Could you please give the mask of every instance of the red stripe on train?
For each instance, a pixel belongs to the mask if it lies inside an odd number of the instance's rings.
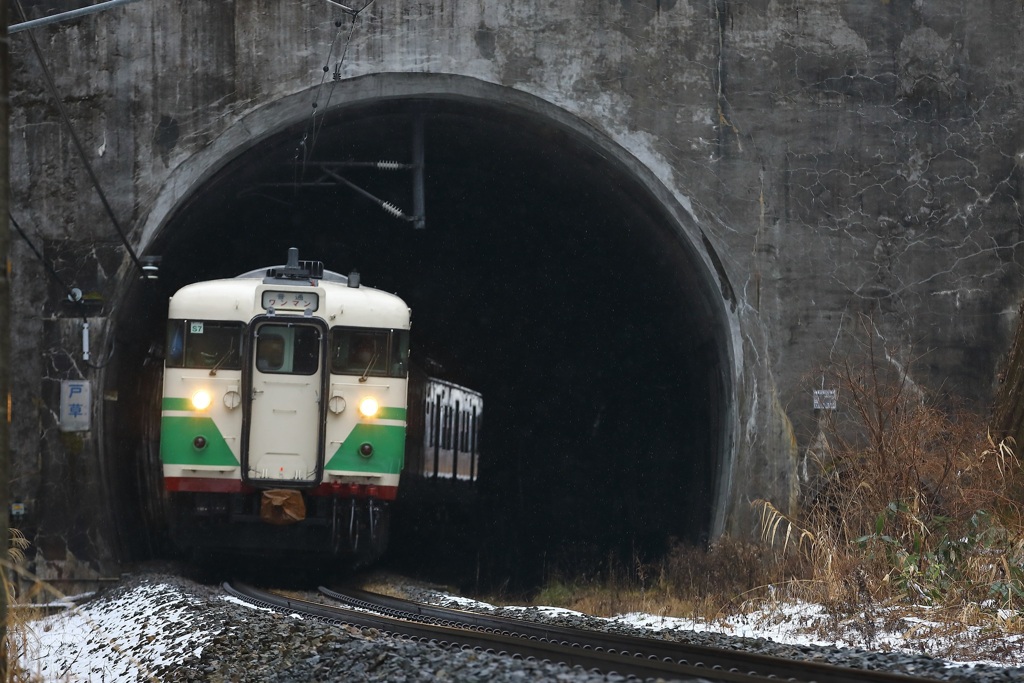
[[[243,483],[238,479],[230,479],[199,477],[164,477],[165,489],[170,492],[230,493],[251,493],[259,490],[251,486]],[[398,487],[361,484],[333,483],[323,483],[308,492],[308,495],[319,496],[353,498],[374,498],[380,500],[392,501],[396,499]]]

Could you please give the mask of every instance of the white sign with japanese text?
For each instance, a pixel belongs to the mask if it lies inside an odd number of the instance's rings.
[[[816,410],[828,410],[833,411],[837,409],[837,390],[832,389],[813,390],[813,408]]]
[[[60,418],[60,429],[67,432],[76,431],[88,431],[91,426],[90,422],[91,412],[91,383],[87,380],[62,380],[61,385]]]

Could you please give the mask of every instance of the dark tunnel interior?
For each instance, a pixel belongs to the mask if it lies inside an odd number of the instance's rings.
[[[183,284],[282,263],[289,247],[337,272],[360,271],[364,284],[399,294],[413,309],[413,356],[437,362],[445,378],[480,390],[485,398],[478,506],[467,521],[415,511],[396,518],[391,556],[400,564],[414,554],[417,568],[428,570],[432,554],[451,556],[450,545],[472,564],[476,579],[530,586],[555,572],[582,573],[617,558],[626,563],[663,554],[672,539],[699,544],[709,535],[718,463],[722,449],[724,334],[713,310],[714,289],[664,212],[635,178],[577,135],[510,108],[443,100],[395,100],[331,112],[314,131],[306,122],[261,142],[227,163],[170,220],[147,253],[162,257],[159,281],[139,283],[118,312],[117,334],[124,352],[114,379],[121,395],[139,398],[119,404],[120,442],[107,446],[120,457],[137,459],[144,424],[159,408],[152,387],[156,375],[146,350],[162,342],[167,297]],[[426,228],[421,230],[392,216],[357,191],[335,181],[312,187],[321,175],[319,161],[410,161],[415,117],[424,123]],[[353,184],[412,213],[412,173],[351,167],[339,172]],[[132,554],[149,552],[136,529],[124,531]],[[123,484],[139,500],[154,494],[134,480]]]

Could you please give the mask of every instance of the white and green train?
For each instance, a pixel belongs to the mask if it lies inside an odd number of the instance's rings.
[[[387,546],[388,504],[396,498],[404,463],[407,417],[410,309],[398,296],[359,285],[357,274],[347,277],[323,269],[321,262],[299,261],[296,249],[290,249],[286,265],[185,286],[170,298],[163,382],[160,450],[172,537],[182,550],[308,552],[373,559]]]

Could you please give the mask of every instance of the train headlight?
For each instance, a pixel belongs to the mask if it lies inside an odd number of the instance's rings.
[[[373,417],[378,413],[379,407],[377,400],[371,397],[369,397],[362,400],[359,405],[359,412],[365,417]]]
[[[206,410],[211,404],[212,400],[210,394],[204,390],[200,390],[193,394],[191,401],[194,408],[198,410]]]

